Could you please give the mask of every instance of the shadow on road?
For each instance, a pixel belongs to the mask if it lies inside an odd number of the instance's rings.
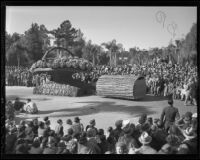
[[[49,115],[50,117],[73,116],[79,116],[90,115],[99,113],[104,112],[121,112],[132,115],[137,116],[141,115],[142,113],[146,113],[148,116],[157,112],[150,110],[151,107],[147,106],[132,106],[120,105],[116,105],[115,102],[106,102],[94,101],[90,101],[88,102],[76,102],[79,103],[87,103],[88,105],[82,107],[76,108],[70,108],[57,110],[39,111],[39,115],[44,114],[49,114],[57,112],[63,112],[63,113],[59,113],[59,115]],[[67,113],[64,113],[65,111]]]

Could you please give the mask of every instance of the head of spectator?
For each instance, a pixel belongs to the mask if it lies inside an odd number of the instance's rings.
[[[64,122],[60,119],[56,121],[58,122],[57,123],[60,125],[64,124],[62,123]]]
[[[143,123],[141,126],[141,131],[144,132],[150,133],[151,129],[151,125],[150,124],[146,122],[147,123]]]
[[[173,106],[173,99],[171,97],[168,101],[168,104],[171,106]]]
[[[40,121],[38,123],[39,128],[44,129],[44,122]]]
[[[147,114],[142,114],[139,118],[138,122],[140,123],[138,124],[142,124],[146,122],[147,118]]]
[[[33,120],[33,125],[36,126],[38,125],[38,119],[36,118],[34,119]]]
[[[68,131],[68,135],[72,136],[74,132],[72,128],[70,128],[66,131]]]
[[[190,127],[186,128],[183,132],[183,134],[185,138],[185,140],[190,140],[197,137],[197,132],[196,134],[195,129],[194,131],[192,127]]]
[[[184,121],[184,123],[189,124],[191,123],[192,117],[192,113],[190,112],[186,112],[183,119]]]
[[[31,102],[31,99],[29,97],[27,100],[27,103]]]
[[[147,144],[151,143],[152,139],[151,135],[150,137],[149,134],[147,132],[143,132],[139,138],[140,143],[143,145],[149,145]]]
[[[30,122],[27,122],[28,127],[31,127],[32,129],[33,125],[33,121],[28,121]]]
[[[178,147],[178,144],[179,146],[181,142],[179,137],[175,135],[171,134],[169,134],[166,138],[167,143],[171,146]]]
[[[25,126],[26,122],[23,120],[21,120],[20,123],[21,126]]]
[[[82,132],[78,141],[78,143],[81,143],[79,144],[85,145],[87,142],[87,133],[86,132]]]
[[[148,117],[147,120],[147,122],[151,125],[153,125],[153,118],[152,117]]]
[[[71,125],[72,125],[72,120],[71,119],[67,119],[66,122],[66,124]]]
[[[115,123],[115,125],[117,129],[121,129],[122,128],[122,124],[123,120],[117,120]]]
[[[45,121],[45,122],[49,120],[49,117],[47,116],[45,117],[44,118],[43,120]]]
[[[117,142],[116,145],[116,154],[126,154],[127,152],[127,147],[125,143],[121,142]]]
[[[87,138],[91,138],[96,136],[96,131],[94,129],[90,128],[87,130]]]
[[[74,120],[75,123],[79,123],[81,119],[79,117],[75,117]]]
[[[96,125],[95,119],[91,119],[93,120],[90,120],[90,126],[93,127]]]
[[[45,126],[48,127],[49,127],[51,123],[50,124],[50,120],[46,120],[48,121],[45,121]]]

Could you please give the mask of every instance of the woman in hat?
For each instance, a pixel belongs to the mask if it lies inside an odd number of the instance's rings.
[[[142,145],[139,149],[136,149],[136,153],[141,154],[156,154],[157,152],[156,150],[149,145],[151,143],[152,139],[151,135],[150,137],[149,134],[147,132],[143,132],[139,138],[139,140]]]

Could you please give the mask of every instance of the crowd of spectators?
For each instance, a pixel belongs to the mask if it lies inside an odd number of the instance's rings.
[[[60,119],[57,120],[57,124],[54,129],[51,126],[51,122],[49,117],[45,117],[40,121],[36,118],[30,121],[21,120],[18,126],[16,125],[14,116],[8,115],[5,123],[6,129],[6,153],[9,154],[193,154],[197,153],[197,113],[186,112],[185,114],[180,117],[178,109],[173,106],[173,100],[168,101],[169,106],[164,109],[159,118],[153,118],[144,114],[139,117],[137,123],[131,123],[130,120],[117,120],[115,124],[115,128],[108,126],[107,130],[96,128],[96,123],[95,119],[90,120],[89,124],[84,126],[79,117],[75,117],[74,120],[68,119],[64,122]],[[9,105],[15,105],[10,102]],[[15,110],[14,106],[12,110]]]
[[[9,86],[26,86],[28,87],[33,86],[32,79],[33,78],[32,74],[29,70],[28,67],[23,67],[19,66],[21,67],[13,66],[7,66],[5,67],[6,79],[6,85]]]

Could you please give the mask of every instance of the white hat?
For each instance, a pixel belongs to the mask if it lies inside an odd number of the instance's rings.
[[[192,118],[197,118],[197,113],[194,113],[192,116]]]
[[[147,132],[143,132],[139,138],[139,141],[143,144],[148,144],[152,141],[152,137],[150,136],[149,135]]]
[[[122,124],[122,128],[123,128],[127,127],[130,123],[130,120],[123,120]]]

